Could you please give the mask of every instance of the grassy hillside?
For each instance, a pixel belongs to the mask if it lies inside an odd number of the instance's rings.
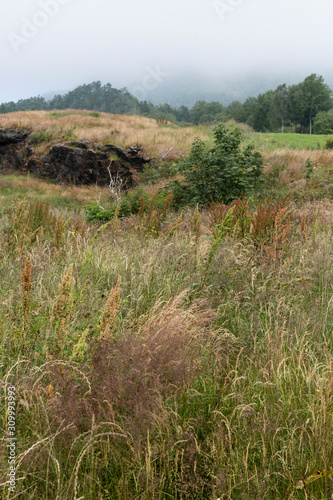
[[[0,127],[26,129],[33,131],[31,141],[40,154],[44,153],[50,144],[63,140],[67,141],[85,139],[85,140],[102,144],[113,143],[126,148],[136,144],[144,147],[150,155],[160,157],[172,148],[169,157],[174,157],[188,153],[194,140],[198,137],[207,142],[210,147],[213,143],[213,126],[179,126],[168,122],[137,116],[115,115],[89,111],[67,110],[48,112],[44,111],[16,112],[0,115]],[[281,134],[256,134],[249,126],[229,121],[229,127],[242,127],[244,145],[253,141],[258,148],[267,153],[277,149],[300,149],[315,150],[319,146],[324,149],[327,139],[332,136],[319,135]]]
[[[218,203],[201,212],[185,209],[179,213],[149,211],[104,225],[85,223],[83,205],[99,197],[106,204],[109,194],[107,189],[58,186],[32,178],[7,173],[0,176],[0,402],[3,430],[8,431],[8,386],[16,388],[16,492],[10,496],[8,489],[8,450],[5,438],[0,445],[1,498],[60,500],[130,499],[271,499],[320,500],[332,497],[333,387],[332,231],[333,209],[330,188],[333,153],[325,151],[294,151],[283,149],[265,153],[268,202],[262,203],[256,198],[237,204],[238,220],[233,224],[223,222],[230,208]],[[308,157],[316,167],[307,180],[304,167]],[[177,134],[172,126],[155,124],[158,132]],[[100,120],[80,113],[69,120]],[[73,133],[92,131],[96,127],[79,128],[77,123]],[[128,138],[137,131],[127,127]],[[156,186],[145,186],[145,190],[156,190]]]
[[[212,134],[209,128],[201,127],[180,127],[168,122],[161,122],[157,120],[138,116],[114,115],[110,114],[85,111],[68,110],[51,112],[42,111],[16,112],[0,116],[0,127],[27,129],[33,131],[32,141],[37,145],[40,152],[45,152],[45,147],[54,141],[65,140],[85,140],[102,144],[113,143],[126,148],[136,144],[144,147],[150,155],[162,156],[172,147],[172,155],[176,156],[187,152],[197,135],[204,140],[208,139]]]

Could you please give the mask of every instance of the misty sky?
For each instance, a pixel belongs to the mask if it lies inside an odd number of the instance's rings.
[[[175,78],[189,71],[195,71],[212,79],[229,80],[245,78],[249,75],[258,75],[258,79],[278,79],[280,83],[296,83],[311,73],[321,74],[326,79],[333,79],[332,58],[332,34],[333,2],[328,0],[234,0],[12,0],[2,3],[0,23],[1,43],[0,61],[2,70],[0,89],[0,102],[33,96],[55,90],[69,90],[80,84],[100,80],[104,83],[110,82],[114,87],[125,87],[139,94],[142,88],[149,94],[149,89],[163,84],[167,78]]]

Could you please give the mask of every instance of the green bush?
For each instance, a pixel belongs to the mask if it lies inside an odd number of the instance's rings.
[[[333,148],[333,139],[329,138],[330,139],[327,139],[325,148],[328,149],[332,150]]]
[[[157,195],[153,196],[152,194],[147,192],[140,186],[139,187],[124,194],[119,201],[120,205],[119,214],[119,218],[124,218],[129,216],[132,214],[136,214],[140,211],[143,213],[147,212],[152,202],[153,204],[153,208],[163,208],[167,194],[166,192],[160,191]],[[117,203],[112,203],[106,208],[102,207],[99,202],[95,201],[85,206],[86,218],[88,222],[99,222],[108,221],[112,219],[116,211]]]
[[[328,111],[322,111],[318,113],[317,114],[314,120],[314,133],[317,134],[329,134],[333,133],[333,110],[331,109]]]
[[[223,201],[228,203],[235,199],[247,194],[260,183],[263,169],[263,159],[260,153],[254,150],[254,145],[248,145],[245,150],[240,150],[241,134],[240,129],[230,130],[222,124],[214,128],[214,147],[208,151],[202,140],[198,139],[193,143],[190,154],[180,162],[178,170],[184,177],[184,182],[174,181],[167,186],[167,190],[171,190],[174,195],[174,203],[187,203],[193,205],[206,205],[212,201]]]
[[[164,191],[165,193],[172,194],[173,198],[172,199],[172,205],[173,209],[178,210],[182,207],[191,203],[191,193],[188,187],[183,183],[178,180],[172,180],[163,188],[159,191]]]
[[[107,221],[111,220],[115,212],[115,208],[113,205],[111,208],[107,209],[101,206],[99,202],[95,201],[94,201],[84,207],[85,208],[86,218],[88,222],[100,222]]]
[[[99,118],[101,115],[101,113],[97,112],[90,112],[86,114],[88,115],[86,116],[96,117],[94,118]]]
[[[48,142],[52,140],[53,138],[53,134],[51,131],[45,130],[41,130],[30,135],[29,139],[29,143],[33,146],[35,147],[44,142]]]
[[[302,171],[305,175],[304,174],[305,179],[309,179],[312,177],[316,167],[315,168],[315,163],[309,158],[307,158],[304,169]]]
[[[170,176],[172,169],[172,162],[168,161],[164,161],[158,165],[154,164],[146,165],[143,172],[139,174],[139,182],[148,185],[152,185],[156,184],[162,180],[166,179]]]

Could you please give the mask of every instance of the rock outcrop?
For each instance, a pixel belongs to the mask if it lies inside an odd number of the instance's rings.
[[[0,164],[3,168],[14,169],[23,172],[30,172],[41,178],[54,180],[58,183],[72,183],[78,185],[97,184],[103,186],[109,185],[111,180],[117,179],[123,188],[128,188],[136,184],[138,180],[138,173],[142,172],[145,165],[154,161],[147,157],[144,149],[134,145],[126,151],[120,147],[110,144],[102,147],[85,141],[74,141],[70,143],[63,143],[55,145],[42,157],[37,156],[34,149],[28,145],[29,132],[24,132],[0,129]],[[117,155],[118,160],[109,157]]]
[[[3,168],[19,170],[24,169],[26,164],[30,157],[34,154],[34,150],[26,144],[28,136],[31,135],[29,131],[10,130],[0,129],[0,166]]]
[[[17,144],[25,141],[31,132],[29,131],[10,130],[4,129],[0,129],[0,149],[13,144]]]

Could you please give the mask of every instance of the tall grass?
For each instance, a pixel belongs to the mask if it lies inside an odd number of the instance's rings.
[[[32,499],[251,499],[320,499],[332,497],[333,413],[332,203],[328,200],[295,204],[288,199],[249,207],[245,200],[231,207],[213,206],[208,211],[167,212],[156,235],[151,230],[149,219],[122,219],[116,228],[84,224],[79,214],[46,205],[37,199],[7,208],[7,200],[1,213],[0,254],[1,291],[0,312],[0,406],[4,430],[6,426],[6,385],[13,384],[17,391],[17,498]],[[6,439],[1,440],[0,483],[3,498],[9,498]],[[54,234],[57,221],[61,231],[61,244]]]
[[[82,110],[62,110],[58,111],[28,111],[14,112],[0,115],[0,128],[12,128],[27,129],[33,131],[30,140],[38,155],[46,154],[51,146],[62,141],[85,140],[103,145],[112,143],[127,148],[137,144],[145,148],[149,155],[159,158],[167,154],[167,159],[174,159],[184,154],[188,154],[195,139],[199,138],[207,142],[208,148],[213,146],[213,131],[214,125],[193,125],[179,126],[170,122],[166,122],[136,115],[132,116],[103,113],[98,113]],[[241,128],[243,144],[246,145],[253,142],[258,149],[268,154],[273,154],[277,150],[281,150],[299,152],[308,151],[310,156],[318,150],[325,148],[326,141],[332,137],[325,135],[262,133],[257,133],[248,125],[229,120],[227,124],[229,128]]]
[[[305,171],[305,165],[308,158],[313,162],[317,176],[321,172],[327,174],[327,170],[332,167],[333,161],[333,156],[332,151],[328,150],[308,151],[307,150],[291,151],[281,149],[266,155],[266,164],[265,173],[277,179],[281,185],[287,185],[302,180],[304,185]]]
[[[45,154],[51,143],[55,143],[61,140],[77,140],[84,139],[91,142],[103,144],[112,143],[127,148],[137,144],[144,147],[150,155],[160,157],[168,152],[172,148],[168,158],[187,153],[197,136],[206,141],[212,134],[208,127],[182,127],[168,123],[161,123],[157,120],[138,116],[116,115],[101,112],[98,117],[92,117],[90,112],[83,111],[67,110],[58,112],[36,111],[16,112],[0,115],[0,127],[7,128],[17,128],[33,130],[35,136],[40,133],[36,145],[38,154]]]

